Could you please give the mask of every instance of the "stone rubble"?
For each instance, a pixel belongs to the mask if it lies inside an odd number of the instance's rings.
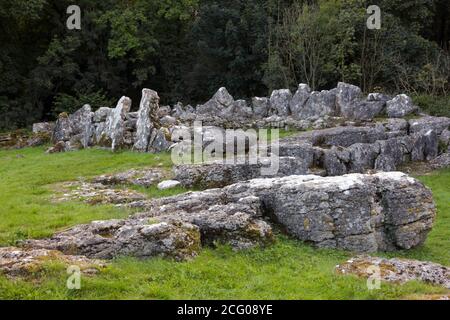
[[[373,276],[373,270],[369,267],[378,267],[380,277],[382,281],[398,283],[404,283],[410,281],[423,281],[435,285],[442,286],[450,290],[450,268],[435,263],[412,260],[394,258],[390,259],[375,257],[363,256],[357,256],[340,265],[336,266],[336,272],[343,275],[353,274],[362,277],[368,277]]]
[[[12,247],[4,247],[0,249],[0,272],[11,278],[28,277],[33,275],[42,270],[47,263],[61,263],[67,266],[76,265],[83,274],[91,275],[97,273],[106,266],[104,261],[88,259],[84,256],[64,255],[60,251],[43,249],[28,249]]]

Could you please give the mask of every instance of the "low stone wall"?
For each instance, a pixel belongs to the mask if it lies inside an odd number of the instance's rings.
[[[52,152],[80,149],[95,145],[114,149],[127,148],[142,152],[160,152],[168,149],[177,140],[173,134],[180,126],[191,127],[195,121],[201,121],[204,126],[214,126],[224,128],[294,128],[300,130],[311,129],[321,129],[338,125],[346,121],[371,121],[376,117],[399,118],[417,113],[418,109],[409,97],[403,94],[392,98],[383,94],[373,93],[366,97],[362,96],[361,90],[357,87],[346,83],[340,83],[333,90],[317,92],[312,90],[305,84],[300,84],[294,95],[287,89],[275,90],[270,97],[253,97],[250,103],[244,100],[235,100],[225,88],[220,88],[214,96],[205,104],[194,107],[180,103],[173,106],[159,106],[159,97],[155,91],[148,89],[143,90],[138,112],[131,112],[131,100],[127,97],[122,97],[115,108],[103,107],[93,112],[88,104],[73,114],[62,113],[55,124],[37,124],[35,129],[42,131],[46,128],[57,148],[50,150]]]

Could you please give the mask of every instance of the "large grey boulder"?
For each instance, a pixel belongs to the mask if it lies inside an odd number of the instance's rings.
[[[94,128],[92,121],[94,114],[91,109],[91,106],[86,104],[80,109],[75,112],[69,116],[70,123],[72,128],[72,135],[79,135],[79,137],[75,140],[79,141],[82,147],[86,148],[90,145],[93,132]]]
[[[148,148],[148,152],[153,153],[159,153],[165,151],[166,151],[170,148],[171,144],[168,139],[169,131],[165,131],[163,127],[159,129],[154,129],[151,133],[149,140]]]
[[[450,118],[444,117],[439,117],[427,116],[417,119],[413,119],[409,121],[410,133],[417,133],[423,130],[433,130],[439,135],[445,130],[450,128]]]
[[[112,109],[108,107],[100,107],[99,109],[94,112],[93,121],[96,123],[105,122],[108,117],[112,111],[114,109]]]
[[[355,106],[357,106],[362,96],[362,93],[360,88],[354,85],[349,84],[341,82],[339,82],[337,87],[336,96],[336,103],[338,111],[342,117],[351,119],[355,117],[354,110]]]
[[[432,227],[436,212],[431,193],[422,183],[401,173],[390,172],[371,175],[354,174],[337,177],[299,176],[265,179],[256,179],[231,185],[222,189],[214,189],[165,199],[160,202],[155,202],[155,209],[162,216],[169,214],[176,208],[183,210],[188,207],[190,212],[197,212],[204,209],[240,203],[245,199],[252,199],[253,205],[262,216],[270,217],[274,223],[281,225],[286,232],[295,238],[309,242],[321,247],[336,248],[362,252],[386,251],[412,248],[422,244]],[[164,208],[163,212],[156,208]]]
[[[350,155],[348,173],[361,173],[367,171],[365,170],[373,169],[375,165],[375,161],[380,153],[380,149],[377,143],[358,143],[350,146],[347,150],[349,151]]]
[[[334,146],[348,147],[356,143],[373,143],[378,140],[382,140],[386,139],[386,133],[384,127],[380,126],[370,127],[357,127],[349,126],[347,127],[339,127],[320,130],[317,130],[310,133],[303,134],[304,138],[310,136],[311,143],[315,146],[329,147]]]
[[[44,134],[49,136],[50,138],[53,133],[55,126],[55,122],[42,122],[40,123],[34,123],[32,127],[32,130],[33,134]]]
[[[281,89],[279,90],[274,90],[271,95],[270,100],[271,113],[280,116],[286,116],[290,115],[291,111],[290,110],[290,103],[292,99],[292,94],[290,90],[288,89]]]
[[[225,87],[221,87],[214,95],[210,100],[203,105],[198,106],[196,110],[197,114],[201,114],[212,115],[218,116],[224,113],[229,113],[226,109],[232,109],[234,104],[234,99]]]
[[[151,136],[152,132],[155,128],[155,123],[157,120],[157,115],[159,107],[159,98],[158,93],[154,91],[149,89],[142,89],[142,96],[138,113],[138,117],[136,125],[136,137],[133,148],[134,150],[142,152],[147,152],[149,148],[149,140]]]
[[[393,118],[401,118],[415,113],[418,111],[418,107],[415,105],[410,97],[404,94],[400,94],[395,97],[391,100],[386,102],[387,108],[387,113],[388,117]]]
[[[140,258],[146,258],[158,256],[174,258],[178,260],[190,259],[196,256],[200,248],[200,235],[198,227],[178,221],[173,223],[159,222],[153,222],[148,217],[140,219],[96,221],[85,225],[80,225],[56,234],[51,239],[35,240],[30,240],[25,243],[25,247],[57,250],[65,254],[84,256],[97,259],[109,259],[121,256],[132,256]]]
[[[267,171],[273,163],[271,164],[269,159],[262,159],[255,163],[251,163],[245,161],[229,164],[219,161],[203,164],[198,164],[178,165],[173,168],[175,179],[185,187],[216,188],[223,187],[238,182],[261,177],[271,177],[306,174],[310,173],[309,169],[312,165],[313,161],[313,152],[309,153],[304,153],[306,158],[290,156],[282,156],[275,159],[278,163],[276,172],[265,172],[264,167]]]
[[[71,122],[67,113],[61,113],[58,117],[55,126],[52,137],[52,142],[56,144],[57,143],[61,141],[66,142],[64,141],[69,141],[73,134],[73,130],[72,127]]]
[[[376,117],[382,114],[385,108],[386,103],[382,101],[357,101],[354,105],[352,110],[352,114],[351,118],[356,120],[360,120],[371,121]]]
[[[247,102],[244,100],[236,100],[233,104],[233,108],[231,109],[231,113],[227,115],[227,118],[248,119],[252,119],[253,113],[252,108],[248,106]]]
[[[396,170],[399,165],[407,161],[408,159],[407,155],[411,152],[411,147],[408,142],[408,139],[396,138],[391,138],[389,139],[380,141],[376,141],[379,147],[379,154],[374,164],[374,169],[384,171],[392,171]]]
[[[332,116],[336,115],[336,90],[332,90],[328,91],[324,90],[320,92],[315,91],[311,92],[309,98],[301,109],[296,110],[296,118],[299,119],[312,120],[312,121],[316,120],[325,116]]]
[[[439,151],[441,151],[450,153],[450,130],[446,129],[444,130],[443,130],[440,136],[440,139],[439,139],[442,150]]]
[[[434,130],[423,130],[418,133],[415,133],[410,136],[413,141],[413,145],[411,153],[411,161],[429,161],[433,159],[438,156],[439,150],[439,141],[438,136]]]
[[[263,98],[259,97],[253,97],[252,100],[253,114],[254,114],[256,118],[263,118],[268,116],[270,107],[270,102],[268,98],[264,97]]]
[[[398,118],[390,118],[392,119],[387,119],[385,123],[383,123],[383,124],[387,131],[386,133],[388,137],[392,137],[403,136],[407,135],[409,130],[409,124],[407,120]]]
[[[368,278],[373,276],[373,271],[378,267],[381,280],[389,282],[399,283],[403,283],[411,281],[423,281],[434,285],[438,285],[450,290],[450,268],[445,266],[430,262],[396,258],[390,259],[377,257],[359,256],[351,259],[340,265],[336,266],[336,270],[339,274],[346,275],[350,274]],[[374,268],[368,268],[371,266]]]
[[[292,115],[293,119],[302,119],[301,116],[301,112],[310,96],[311,92],[311,88],[306,84],[299,84],[298,88],[290,103],[290,108]]]

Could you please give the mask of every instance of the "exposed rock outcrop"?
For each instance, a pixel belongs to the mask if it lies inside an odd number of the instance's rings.
[[[0,271],[10,278],[25,277],[31,276],[42,270],[46,263],[62,263],[68,266],[71,265],[76,265],[83,274],[93,274],[97,273],[106,266],[103,261],[89,259],[83,256],[64,255],[60,252],[55,250],[39,249],[27,249],[11,247],[0,248]]]
[[[349,260],[343,264],[336,267],[336,271],[340,274],[344,275],[353,274],[362,277],[373,277],[374,268],[378,268],[379,272],[380,280],[389,282],[400,283],[404,283],[410,281],[423,281],[435,285],[442,286],[450,290],[450,268],[434,263],[414,260],[400,259],[390,259],[375,257],[363,256],[359,256]]]
[[[92,258],[110,258],[120,255],[131,255],[139,257],[147,257],[160,255],[171,256],[181,259],[195,255],[200,245],[213,245],[218,242],[227,243],[238,249],[269,243],[273,240],[271,223],[279,226],[292,236],[320,247],[335,248],[361,252],[387,251],[412,248],[422,244],[431,228],[435,217],[435,209],[430,190],[416,180],[398,172],[390,172],[371,175],[356,174],[325,178],[312,175],[295,176],[267,179],[258,179],[237,183],[221,189],[211,189],[200,192],[192,192],[172,197],[154,200],[147,203],[145,212],[123,220],[102,221],[75,227],[55,235],[50,239],[26,241],[26,247],[59,250],[67,254],[85,255]]]

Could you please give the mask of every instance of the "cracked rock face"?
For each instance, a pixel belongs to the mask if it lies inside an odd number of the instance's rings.
[[[336,266],[336,272],[343,275],[350,274],[354,274],[361,277],[373,277],[373,270],[369,267],[375,267],[379,268],[379,273],[381,280],[389,282],[395,282],[402,283],[415,280],[423,281],[432,284],[442,286],[445,288],[450,289],[450,268],[434,263],[414,260],[400,259],[390,259],[375,257],[359,256],[349,260],[344,264]]]
[[[418,107],[414,105],[412,99],[408,96],[404,94],[400,94],[395,97],[391,100],[387,102],[387,113],[388,117],[393,118],[401,118],[406,116],[412,114],[416,113],[418,111]]]
[[[154,91],[149,89],[142,89],[142,96],[138,113],[138,117],[136,125],[137,129],[136,134],[136,139],[134,144],[133,149],[139,151],[144,152],[148,151],[149,147],[150,139],[152,132],[155,128],[155,123],[157,120],[157,115],[159,107],[159,98],[158,94]]]
[[[288,89],[280,89],[282,90],[277,90],[273,91],[270,99],[271,113],[280,116],[287,116],[291,113],[290,109],[290,105],[292,98],[292,94],[290,90]]]
[[[109,259],[120,256],[132,256],[140,258],[146,258],[158,256],[175,258],[177,260],[186,260],[196,256],[200,248],[200,234],[197,226],[178,221],[171,223],[162,222],[156,223],[146,218],[141,219],[97,221],[84,225],[80,225],[63,232],[56,234],[51,238],[42,240],[29,240],[24,243],[25,248],[58,250],[67,255],[82,255],[89,258],[104,259]]]
[[[65,187],[74,187],[76,188],[55,198],[56,201],[79,200],[92,205],[103,204],[113,204],[119,206],[145,200],[146,198],[144,195],[133,190],[123,189],[112,189],[101,183],[81,183],[75,182],[65,184]]]
[[[211,189],[200,192],[192,192],[172,197],[150,201],[145,204],[145,211],[127,219],[95,222],[75,227],[44,240],[31,240],[25,243],[27,248],[41,248],[59,250],[66,254],[86,255],[91,258],[110,258],[122,255],[145,257],[164,255],[184,259],[195,255],[201,245],[213,245],[217,243],[227,243],[237,249],[247,248],[272,242],[273,238],[271,223],[277,225],[294,238],[311,243],[318,247],[337,248],[359,252],[390,251],[400,249],[409,249],[422,244],[432,227],[435,216],[435,209],[430,190],[416,180],[398,172],[390,172],[371,175],[354,174],[337,177],[322,177],[311,175],[264,179],[258,179],[237,183],[221,189]]]
[[[43,249],[27,249],[11,247],[0,248],[0,271],[8,276],[13,278],[30,276],[41,270],[46,263],[57,262],[67,265],[75,265],[80,268],[80,271],[85,274],[94,274],[99,272],[99,270],[105,267],[105,263],[98,260],[92,260],[82,256],[72,256],[64,255],[59,251]]]
[[[131,99],[127,97],[122,97],[119,101],[115,109],[111,111],[105,123],[104,131],[100,134],[101,136],[101,140],[105,140],[102,144],[111,145],[112,150],[116,150],[120,148],[123,144],[124,140],[125,127],[125,123],[126,113],[130,112],[131,104]]]
[[[154,168],[150,168],[146,169],[132,169],[127,171],[114,174],[108,174],[99,176],[93,179],[93,183],[100,183],[104,185],[119,185],[124,184],[141,186],[145,187],[149,187],[155,185],[164,179],[166,174],[163,170]]]

